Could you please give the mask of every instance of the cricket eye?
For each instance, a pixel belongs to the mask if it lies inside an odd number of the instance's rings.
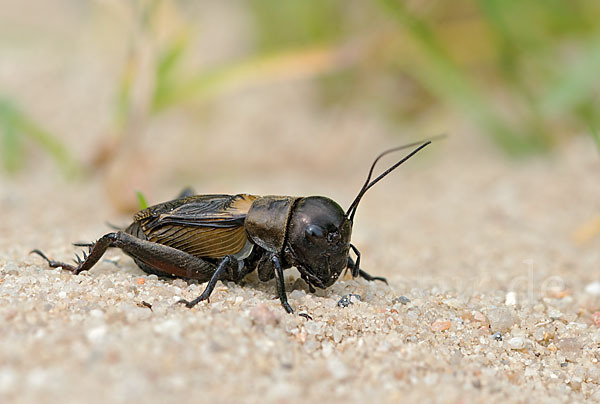
[[[323,238],[324,234],[323,228],[317,225],[310,225],[306,228],[305,233],[307,238],[312,239],[318,239]]]

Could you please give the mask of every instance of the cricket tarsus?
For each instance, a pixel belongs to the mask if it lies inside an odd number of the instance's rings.
[[[359,261],[355,263],[353,259],[349,257],[348,260],[348,268],[352,270],[353,272],[353,277],[355,272],[359,277],[360,277],[368,281],[381,281],[385,283],[386,284],[388,284],[387,279],[383,277],[375,276],[373,276],[361,269],[360,269],[358,265]]]
[[[109,233],[101,238],[95,243],[77,243],[74,245],[80,245],[89,247],[88,252],[89,253],[83,252],[83,258],[75,253],[76,259],[74,259],[76,266],[71,265],[66,263],[49,259],[44,253],[37,249],[30,252],[35,253],[44,259],[50,267],[55,268],[60,267],[73,273],[78,274],[84,271],[91,269],[102,256],[108,247],[110,247],[112,242],[116,238],[115,233]]]
[[[208,301],[210,296],[215,288],[217,281],[221,279],[226,272],[230,263],[236,259],[230,256],[226,256],[221,262],[213,274],[206,287],[202,294],[198,297],[192,301],[188,301],[184,299],[179,300],[177,303],[186,305],[186,307],[191,308],[200,302],[206,300]]]
[[[38,255],[44,259],[48,264],[51,268],[57,268],[61,267],[63,269],[73,272],[74,272],[78,269],[75,266],[61,262],[50,259],[41,251],[39,249],[35,249],[30,252],[30,254],[33,253]]]
[[[359,276],[368,281],[381,281],[385,283],[386,284],[388,284],[387,280],[385,277],[373,276],[362,270],[359,270]]]

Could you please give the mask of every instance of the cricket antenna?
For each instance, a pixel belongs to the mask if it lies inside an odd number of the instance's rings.
[[[378,182],[398,167],[416,154],[421,150],[430,144],[436,139],[445,137],[445,135],[440,135],[425,141],[416,142],[389,149],[381,153],[374,161],[371,166],[366,180],[356,197],[346,212],[346,215],[352,223],[359,203],[361,199],[368,190]],[[383,157],[388,154],[415,146],[418,146],[411,152],[409,154],[393,165],[372,181],[371,179],[374,169],[378,161]]]

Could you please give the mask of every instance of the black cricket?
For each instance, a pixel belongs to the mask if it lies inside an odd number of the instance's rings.
[[[289,313],[294,313],[287,299],[283,270],[295,266],[312,293],[315,286],[323,289],[332,285],[344,270],[350,269],[353,277],[361,277],[369,281],[378,280],[388,283],[385,278],[372,276],[360,268],[360,252],[350,241],[354,216],[361,198],[375,184],[429,144],[430,140],[387,149],[377,157],[372,164],[365,182],[346,212],[335,201],[321,196],[297,197],[286,196],[222,195],[192,195],[194,191],[186,190],[177,199],[149,207],[135,214],[133,223],[125,229],[106,234],[94,243],[74,243],[75,246],[89,247],[89,251],[83,253],[83,258],[76,255],[75,266],[49,259],[38,249],[31,251],[45,259],[50,267],[59,267],[77,274],[92,268],[109,247],[121,248],[146,273],[169,277],[178,277],[209,282],[202,294],[192,301],[179,300],[190,308],[209,298],[218,280],[239,281],[257,268],[260,281],[276,280],[277,293],[283,307]],[[372,181],[371,177],[376,164],[384,155],[410,147],[416,148]],[[350,249],[356,254],[356,261],[350,257]]]

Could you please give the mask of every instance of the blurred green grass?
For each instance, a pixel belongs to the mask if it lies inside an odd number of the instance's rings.
[[[81,166],[73,157],[65,145],[60,142],[57,136],[41,126],[10,99],[0,97],[0,137],[2,146],[1,155],[3,168],[9,173],[14,173],[23,167],[26,158],[25,143],[29,141],[37,145],[54,160],[67,178],[73,178],[83,172]]]
[[[400,77],[395,83],[399,92],[405,87],[417,89],[412,98],[448,107],[464,117],[509,155],[519,156],[548,151],[569,136],[586,132],[586,128],[597,123],[600,117],[596,105],[600,90],[597,78],[600,36],[598,20],[600,16],[600,3],[583,1],[466,0],[451,2],[404,2],[396,0],[378,0],[379,10],[362,10],[378,39],[367,52],[369,59],[360,61],[365,68],[345,73],[348,80],[337,87],[337,99],[361,96],[365,91],[355,92],[353,86],[368,87],[384,76]],[[257,9],[257,24],[264,46],[273,49],[304,43],[311,38],[317,41],[343,41],[355,33],[343,18],[358,13],[348,9],[365,7],[361,2],[346,2],[333,12],[331,3],[291,1],[283,8],[270,9],[263,1],[254,1],[252,6]],[[317,30],[308,34],[296,29],[296,36],[289,32],[295,26],[289,24],[297,13],[306,15],[307,3],[312,4],[312,15],[326,15],[334,21],[329,31]],[[379,101],[390,109],[417,110],[411,105],[397,105],[397,96],[392,92],[383,92],[384,100]]]
[[[119,81],[114,83],[114,128],[106,133],[117,133],[117,140],[130,136],[132,122],[150,124],[154,116],[172,108],[182,108],[189,104],[207,103],[223,94],[248,86],[259,86],[274,80],[312,80],[319,91],[322,109],[334,105],[369,105],[391,124],[407,126],[436,109],[447,111],[470,124],[509,156],[518,157],[549,152],[573,136],[588,133],[598,141],[597,132],[588,128],[599,128],[600,113],[597,107],[600,89],[597,73],[600,69],[600,3],[581,0],[564,1],[556,0],[458,0],[453,2],[380,0],[367,3],[356,0],[288,0],[280,2],[250,0],[239,4],[250,21],[254,47],[243,56],[216,66],[200,67],[191,63],[191,41],[195,22],[187,1],[149,0],[129,3],[145,38],[159,48],[151,65],[153,82],[146,108],[140,107],[132,97],[132,89],[137,85],[139,65],[134,41]],[[5,169],[13,173],[23,166],[26,154],[22,139],[28,136],[57,161],[65,173],[82,169],[58,139],[28,117],[26,110],[16,107],[10,97],[5,97],[0,106],[3,148],[2,157]],[[172,27],[169,31],[164,29],[165,20]]]

